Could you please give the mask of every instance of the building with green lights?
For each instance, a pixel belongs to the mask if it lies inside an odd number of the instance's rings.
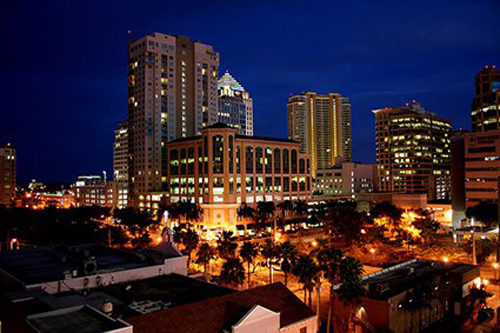
[[[500,130],[500,71],[494,66],[486,66],[475,76],[475,97],[473,98],[471,116],[473,132],[483,132],[493,130]]]
[[[449,200],[450,196],[451,176],[451,121],[440,118],[437,114],[427,111],[418,102],[414,102],[398,108],[387,108],[372,110],[375,115],[376,133],[376,145],[378,181],[379,191],[405,193],[427,193],[429,200]]]

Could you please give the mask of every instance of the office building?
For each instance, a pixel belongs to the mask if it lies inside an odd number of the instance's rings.
[[[115,208],[125,208],[128,204],[128,188],[116,181],[107,181],[106,178],[98,175],[84,175],[78,177],[78,179],[72,186],[72,191],[74,192],[76,204],[77,207],[87,206],[91,206],[95,205],[99,206]]]
[[[333,168],[317,170],[315,179],[314,180],[314,195],[323,196],[338,196],[351,195],[360,193],[373,192],[377,190],[377,166],[373,164],[365,164],[350,162],[345,162],[336,164]]]
[[[124,187],[128,187],[128,167],[129,163],[128,136],[128,127],[126,122],[120,124],[119,128],[114,131],[115,134],[113,148],[113,180]]]
[[[361,306],[354,319],[355,332],[391,332],[400,333],[409,332],[434,331],[432,325],[444,318],[455,318],[466,315],[466,298],[473,286],[477,286],[482,283],[478,266],[460,263],[451,263],[422,259],[414,259],[362,277],[367,290],[366,296],[361,297]],[[340,323],[350,315],[350,309],[336,297],[334,308],[334,322]],[[416,311],[413,303],[422,297],[425,292],[428,297],[428,303]],[[419,294],[415,294],[417,289]]]
[[[238,134],[253,136],[253,101],[250,97],[248,92],[244,88],[228,71],[219,79],[218,86],[219,100],[218,118],[218,122],[226,123],[238,129]]]
[[[217,123],[202,130],[200,136],[173,140],[166,145],[169,151],[168,162],[170,167],[168,175],[169,187],[168,201],[174,203],[182,200],[199,203],[203,209],[203,226],[207,228],[235,228],[237,223],[236,209],[244,202],[251,205],[261,201],[308,200],[312,195],[312,183],[309,154],[300,153],[300,144],[292,140],[252,136],[237,134],[238,130],[225,124]],[[143,207],[155,210],[154,203],[153,207]]]
[[[471,113],[472,127],[472,132],[482,132],[492,130],[500,130],[500,71],[494,66],[486,66],[475,76],[475,95],[472,102],[472,109]]]
[[[16,149],[10,144],[0,147],[0,205],[5,205],[9,206],[13,204],[15,198],[16,192],[16,183],[17,179],[16,170]]]
[[[394,108],[387,108],[372,110],[375,115],[376,135],[376,150],[379,182],[378,186],[381,191],[408,193],[427,193],[429,200],[450,200],[451,174],[451,123],[441,118],[436,114],[426,110],[416,101],[405,106]]]
[[[452,212],[452,225],[455,229],[461,227],[462,221],[466,218],[465,214],[466,208],[466,200],[465,181],[466,177],[465,168],[465,137],[469,131],[463,130],[457,130],[452,133],[451,146],[451,154],[452,158],[451,171],[451,190]]]
[[[464,142],[465,148],[465,194],[467,207],[475,205],[483,201],[498,202],[498,181],[500,177],[500,131],[495,131],[468,133],[465,134]]]
[[[337,158],[342,158],[346,161],[351,161],[351,106],[348,99],[338,94],[319,95],[313,92],[307,92],[302,94],[290,96],[287,106],[288,120],[288,137],[301,143],[301,152],[306,153],[311,155],[311,166],[314,177],[316,174],[316,170],[331,168],[335,163]]]
[[[185,36],[175,36],[158,33],[153,33],[129,43],[128,80],[128,129],[130,162],[129,167],[129,188],[133,206],[137,206],[137,199],[139,195],[166,187],[166,142],[177,138],[197,135],[203,127],[217,121],[218,97],[217,86],[219,62],[219,55],[212,46],[191,40]]]

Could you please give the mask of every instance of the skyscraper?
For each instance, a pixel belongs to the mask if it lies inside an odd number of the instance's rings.
[[[145,193],[166,189],[166,154],[165,143],[176,138],[198,135],[202,127],[217,122],[217,82],[219,63],[219,55],[211,46],[194,41],[185,36],[174,36],[158,33],[154,33],[129,43],[128,87],[128,128],[130,161],[129,166],[129,190],[135,206]]]
[[[298,95],[290,96],[287,107],[288,119],[288,137],[301,143],[301,152],[307,153],[311,155],[311,159],[313,175],[315,176],[316,170],[329,168],[336,164],[336,158],[341,158],[345,161],[351,161],[351,106],[348,99],[338,94],[319,95],[313,92],[309,92]]]
[[[218,121],[224,123],[229,124],[238,129],[239,134],[253,136],[253,101],[250,97],[248,92],[244,88],[228,71],[219,79],[218,86],[219,100]]]
[[[128,187],[128,173],[129,159],[128,140],[129,142],[128,134],[128,130],[127,121],[120,124],[119,128],[114,131],[115,137],[113,147],[113,180],[124,187]]]
[[[13,202],[15,197],[16,191],[16,149],[10,144],[0,147],[0,205],[6,205],[10,206]]]
[[[402,107],[372,110],[375,115],[376,135],[376,148],[379,182],[379,189],[383,191],[412,193],[427,193],[429,200],[442,199],[449,199],[450,193],[451,171],[451,123],[424,109],[419,103],[415,102]]]
[[[475,76],[475,96],[472,103],[472,109],[471,113],[472,127],[472,132],[481,132],[500,129],[500,71],[494,66],[486,66]]]

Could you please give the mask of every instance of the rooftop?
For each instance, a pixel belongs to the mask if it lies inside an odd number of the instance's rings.
[[[80,246],[68,247],[64,246],[4,252],[0,252],[0,267],[25,285],[61,280],[67,273],[78,276],[83,275],[83,271],[86,260],[95,260],[96,265],[95,270],[96,273],[118,271],[148,266],[155,264],[131,252],[98,245],[88,245],[86,246]]]
[[[109,332],[130,326],[121,320],[116,320],[104,315],[92,308],[87,306],[80,306],[38,314],[28,317],[28,323],[32,325],[39,333],[64,333],[68,332],[89,333],[94,333]]]
[[[478,266],[460,263],[445,263],[441,261],[437,261],[422,259],[414,259],[390,267],[386,269],[364,276],[363,279],[369,288],[369,297],[373,299],[386,300],[390,298],[414,287],[417,281],[428,279],[441,274],[449,276],[454,275],[461,275],[476,270],[479,276]]]
[[[212,333],[219,333],[236,323],[246,315],[256,304],[272,311],[280,313],[280,327],[284,327],[314,316],[313,312],[299,299],[281,283],[273,284],[233,293],[219,297],[145,315],[125,320],[134,326],[134,330],[147,333],[160,332],[178,332],[181,326],[184,333],[195,333],[199,332]]]

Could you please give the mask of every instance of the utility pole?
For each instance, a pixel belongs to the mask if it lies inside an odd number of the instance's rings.
[[[473,216],[471,219],[472,229],[472,233],[473,255],[473,265],[477,265],[476,247],[475,240],[475,221]]]

